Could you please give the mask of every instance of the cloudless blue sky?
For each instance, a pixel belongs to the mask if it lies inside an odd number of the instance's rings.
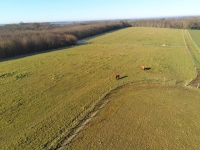
[[[65,21],[76,21],[97,20],[120,19],[144,18],[161,17],[186,16],[195,16],[200,15],[200,0],[0,0],[0,24],[12,23],[27,22],[42,22]]]

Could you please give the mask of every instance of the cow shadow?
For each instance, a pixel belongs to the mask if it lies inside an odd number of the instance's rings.
[[[122,79],[128,77],[127,75],[123,76],[122,76],[117,79]]]
[[[145,67],[144,70],[151,70],[151,68],[149,67]]]

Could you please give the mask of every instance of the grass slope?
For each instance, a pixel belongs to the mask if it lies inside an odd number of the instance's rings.
[[[192,35],[189,37],[187,34],[186,37],[186,42],[188,43],[189,47],[190,50],[194,60],[194,62],[198,71],[200,71],[200,47],[199,49],[200,43],[199,41],[200,37],[200,32],[197,30],[190,30],[189,29],[189,33],[185,33],[188,34]],[[197,46],[194,45],[196,44]]]
[[[199,48],[200,46],[200,31],[198,30],[189,30],[189,32],[191,35],[194,41],[198,46]]]
[[[173,86],[164,86],[152,84],[145,85],[145,84],[134,84],[130,85],[127,85],[117,90],[113,91],[110,95],[105,98],[110,101],[107,105],[88,126],[86,130],[82,131],[76,139],[69,145],[68,149],[108,149],[133,149],[137,150],[146,149],[152,150],[157,149],[171,149],[175,150],[184,149],[199,149],[200,145],[200,111],[199,109],[200,105],[199,100],[200,98],[199,91]]]
[[[194,77],[194,68],[190,57],[184,44],[183,35],[182,30],[147,28],[128,28],[113,32],[88,40],[91,44],[82,45],[47,53],[44,53],[13,60],[4,61],[0,63],[0,112],[1,116],[0,125],[0,145],[2,149],[40,149],[54,147],[57,145],[55,139],[59,137],[62,133],[67,135],[73,127],[80,121],[78,119],[74,124],[70,123],[89,107],[93,101],[98,101],[100,96],[111,87],[124,82],[135,81],[150,81],[148,80],[162,81],[165,76],[166,82],[175,83],[179,85],[185,85],[186,81]],[[113,78],[116,73],[127,77],[117,81]],[[140,68],[141,64],[152,68],[148,71],[142,71]],[[166,44],[165,48],[160,45]]]

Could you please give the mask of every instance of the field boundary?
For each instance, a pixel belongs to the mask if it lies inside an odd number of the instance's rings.
[[[144,79],[140,79],[132,81],[123,81],[118,83],[114,86],[112,86],[106,91],[102,94],[100,95],[98,99],[94,100],[87,106],[85,106],[84,110],[77,116],[74,118],[70,124],[65,127],[69,127],[72,126],[71,129],[72,130],[67,130],[62,133],[61,134],[60,136],[56,138],[45,146],[44,149],[65,149],[78,134],[80,132],[81,132],[84,127],[88,124],[90,120],[96,116],[100,111],[102,109],[110,102],[108,101],[103,101],[111,92],[117,90],[117,89],[130,84],[136,84],[134,85],[143,84],[153,84],[167,86],[175,85],[177,84],[177,80],[176,79],[170,80],[166,80],[165,76],[164,78]]]
[[[187,31],[189,36],[195,46],[198,50],[200,53],[200,48],[193,39],[190,34],[188,30]]]
[[[185,35],[183,29],[182,29],[184,44],[185,42],[185,46],[188,52],[190,57],[193,64],[193,66],[195,70],[195,75],[193,79],[190,80],[192,81],[186,82],[185,86],[191,85],[189,84],[196,79],[198,75],[198,73],[196,65],[194,61],[194,59],[191,53],[191,51],[189,47],[188,48],[188,43],[186,43]],[[188,34],[188,29],[187,32]]]
[[[192,80],[187,84],[186,82],[187,85],[185,86],[189,86],[196,87],[198,89],[200,86],[199,85],[200,73],[197,69],[197,66],[196,68],[195,66],[196,71],[196,75],[193,80]],[[187,34],[189,38],[192,42],[195,47],[194,48],[198,51],[196,52],[200,53],[200,50],[196,43],[195,43],[188,30],[187,29]],[[195,65],[196,66],[196,64],[194,62],[194,58],[193,57],[195,57],[191,55],[191,52],[190,53],[191,58],[192,56],[193,61],[193,62]],[[190,51],[192,51],[188,48],[188,45],[187,47],[188,51]]]

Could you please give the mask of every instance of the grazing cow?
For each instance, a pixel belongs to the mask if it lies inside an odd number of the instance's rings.
[[[119,79],[120,77],[119,73],[118,75],[117,73],[115,76],[116,79]]]
[[[142,70],[145,70],[145,66],[141,66]]]

